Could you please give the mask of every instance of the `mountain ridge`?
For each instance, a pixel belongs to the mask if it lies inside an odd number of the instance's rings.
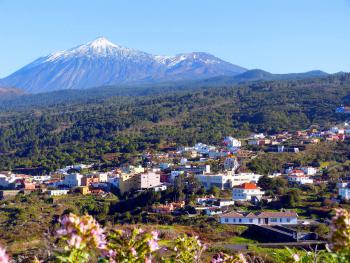
[[[15,86],[20,87],[27,92],[36,93],[45,92],[63,89],[83,89],[100,86],[121,84],[135,82],[142,82],[149,83],[157,81],[172,80],[186,80],[225,75],[233,76],[245,72],[245,68],[231,64],[212,55],[204,52],[197,52],[180,54],[173,56],[164,56],[148,54],[148,53],[116,45],[104,38],[99,38],[91,42],[66,50],[52,53],[47,56],[39,58],[10,75],[0,80],[0,85]]]

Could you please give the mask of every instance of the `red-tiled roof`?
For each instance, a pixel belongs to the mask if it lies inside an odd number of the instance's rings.
[[[292,173],[303,173],[304,175],[304,171],[303,171],[299,169],[295,169],[290,172]]]
[[[259,188],[255,185],[257,184],[251,183],[243,183],[242,185],[238,186],[234,187],[236,188],[245,189],[257,189]]]

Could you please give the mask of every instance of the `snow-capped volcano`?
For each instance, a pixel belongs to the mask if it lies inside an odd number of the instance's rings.
[[[210,54],[198,52],[185,54],[181,54],[174,56],[164,56],[154,55],[133,49],[123,47],[115,44],[109,41],[105,38],[98,38],[93,41],[83,45],[67,50],[55,52],[45,57],[40,58],[0,81],[1,85],[20,87],[26,91],[34,93],[65,89],[83,89],[97,86],[118,84],[134,82],[147,82],[207,78],[215,76],[225,75],[234,76],[247,70],[224,61]]]

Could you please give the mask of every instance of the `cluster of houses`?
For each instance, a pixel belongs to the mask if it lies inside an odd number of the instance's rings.
[[[343,125],[334,126],[329,129],[321,131],[315,128],[307,129],[309,130],[297,131],[292,133],[285,131],[279,133],[274,135],[266,135],[262,133],[256,134],[252,134],[247,140],[247,145],[253,146],[264,147],[267,151],[282,152],[298,152],[304,149],[306,144],[316,144],[322,141],[343,141],[348,138],[350,138],[350,129],[349,125],[346,121]]]
[[[252,158],[254,152],[242,149],[242,142],[232,137],[225,137],[221,144],[215,146],[198,143],[191,147],[183,147],[176,149],[172,149],[159,153],[143,153],[143,166],[130,166],[120,167],[107,172],[99,172],[93,171],[93,165],[87,165],[81,164],[64,167],[49,175],[41,176],[32,176],[7,172],[0,172],[0,199],[15,195],[19,192],[28,193],[34,191],[41,191],[53,196],[67,195],[71,192],[79,192],[83,194],[91,194],[106,195],[116,189],[122,195],[129,192],[149,190],[158,191],[165,191],[170,186],[174,184],[180,175],[184,178],[193,177],[207,190],[217,187],[222,190],[231,191],[231,200],[218,199],[212,196],[198,198],[196,202],[196,209],[208,215],[220,215],[220,222],[224,224],[296,224],[297,214],[289,211],[248,213],[232,212],[230,207],[237,202],[250,202],[256,204],[267,198],[264,191],[259,188],[257,184],[262,175],[254,173],[241,171],[240,164],[246,158]],[[247,140],[243,140],[246,145],[264,146],[268,145],[272,146],[277,145],[277,152],[286,151],[283,144],[290,140],[297,138],[309,143],[316,143],[321,139],[337,138],[342,140],[350,134],[350,130],[334,127],[328,131],[320,132],[314,129],[293,134],[285,132],[272,136],[266,136],[262,134],[254,134]],[[290,184],[297,185],[314,184],[319,169],[310,166],[302,167],[292,164],[269,177],[284,176]],[[184,208],[185,204],[181,201],[164,204],[154,204],[151,209],[152,213],[171,214]],[[350,183],[343,182],[338,185],[340,198],[350,200]],[[219,171],[212,172],[211,161],[218,161],[221,165]]]

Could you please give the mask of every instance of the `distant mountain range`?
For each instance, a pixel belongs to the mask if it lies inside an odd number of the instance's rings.
[[[14,86],[21,88],[27,92],[35,93],[66,89],[83,89],[106,85],[111,85],[129,83],[148,83],[157,81],[174,80],[197,79],[222,75],[236,75],[245,72],[246,69],[224,61],[209,54],[200,52],[181,54],[174,56],[163,56],[153,55],[140,51],[120,46],[112,43],[104,38],[99,38],[93,41],[69,50],[56,52],[48,56],[40,58],[22,68],[4,79],[0,80],[0,85]]]
[[[250,81],[284,79],[295,79],[324,76],[328,74],[321,71],[315,71],[297,74],[274,74],[261,70],[248,70],[220,59],[208,53],[200,52],[181,54],[174,56],[164,56],[154,55],[114,44],[104,38],[99,38],[91,42],[68,50],[56,52],[38,59],[15,72],[7,77],[0,79],[0,86],[17,87],[28,93],[39,93],[70,89],[87,89],[93,87],[132,84],[136,85],[165,82],[190,81],[209,79],[214,81],[216,77],[227,77],[231,83],[237,83]]]

